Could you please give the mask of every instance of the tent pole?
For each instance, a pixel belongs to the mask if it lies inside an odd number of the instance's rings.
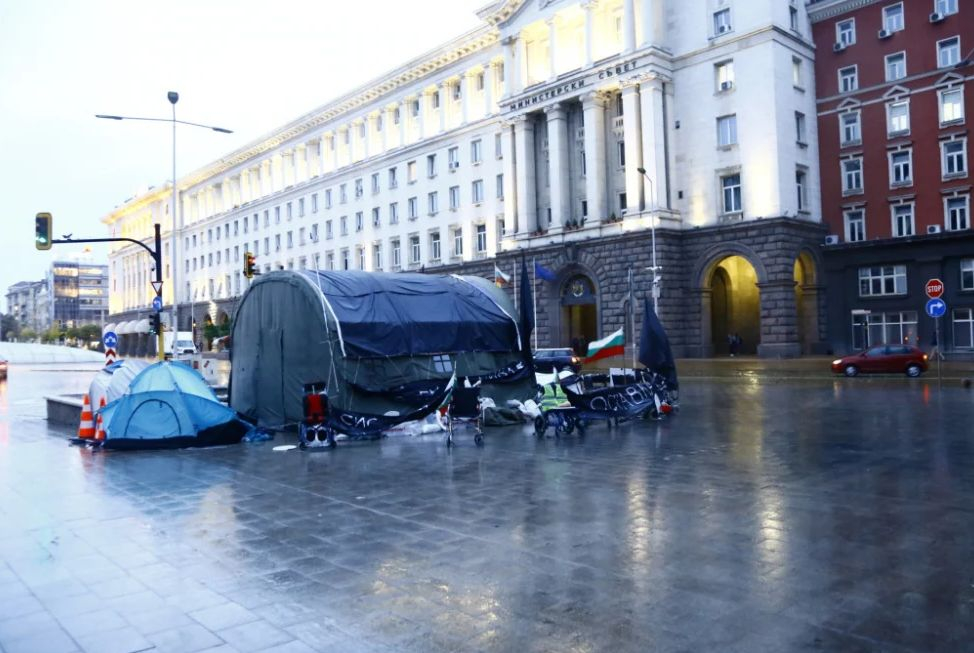
[[[533,331],[534,339],[534,350],[537,351],[538,347],[537,309],[536,290],[537,271],[536,260],[533,256],[532,261],[533,278],[532,281],[532,306],[534,327]]]

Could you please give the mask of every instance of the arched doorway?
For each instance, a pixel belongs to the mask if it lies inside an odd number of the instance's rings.
[[[749,260],[739,255],[731,255],[720,260],[713,265],[705,283],[710,289],[710,330],[712,351],[717,355],[730,355],[732,347],[731,337],[736,336],[739,343],[734,349],[739,354],[755,355],[761,338],[760,295],[757,272]]]
[[[809,354],[813,352],[814,345],[819,342],[818,303],[818,291],[815,262],[809,253],[801,252],[794,262],[795,297],[797,318],[797,332],[802,354]]]
[[[598,321],[597,298],[593,282],[585,275],[578,274],[569,278],[562,287],[560,296],[562,332],[561,336],[562,346],[571,346],[582,352],[586,350],[589,342],[598,339]]]

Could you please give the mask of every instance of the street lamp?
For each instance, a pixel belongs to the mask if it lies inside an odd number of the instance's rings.
[[[652,180],[645,169],[641,167],[636,169],[646,180],[649,184],[651,193],[651,221],[652,243],[652,266],[646,269],[653,271],[653,301],[654,311],[658,316],[658,300],[660,292],[660,284],[661,278],[659,275],[660,268],[657,263],[656,246],[656,236],[655,232],[656,224],[656,201],[655,188]]]
[[[166,122],[172,123],[172,193],[171,276],[171,280],[173,296],[172,321],[173,336],[172,340],[173,354],[175,356],[178,327],[178,295],[177,272],[177,217],[178,211],[176,165],[176,125],[180,124],[207,129],[220,133],[231,134],[231,130],[220,127],[179,120],[177,120],[175,106],[179,99],[178,93],[170,90],[167,95],[168,100],[172,106],[172,118],[160,118],[138,117],[99,114],[94,117],[102,119]]]

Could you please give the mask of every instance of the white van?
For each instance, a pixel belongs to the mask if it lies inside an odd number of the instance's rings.
[[[175,346],[175,352],[173,349],[173,332],[168,332],[164,333],[165,341],[165,352],[177,355],[194,354],[198,353],[195,345],[192,339],[192,332],[185,331],[176,333]]]

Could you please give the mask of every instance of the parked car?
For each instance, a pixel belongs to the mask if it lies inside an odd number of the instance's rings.
[[[841,373],[852,378],[861,373],[903,373],[911,377],[918,377],[928,369],[928,356],[917,347],[899,344],[891,344],[872,347],[864,351],[837,359],[832,362],[831,368],[834,373]]]
[[[6,359],[0,358],[0,379],[6,379],[8,371],[8,362]]]
[[[580,372],[582,360],[569,348],[553,348],[551,349],[539,349],[535,351],[533,357],[536,371],[544,373],[551,373],[562,370],[568,369],[575,373]]]

